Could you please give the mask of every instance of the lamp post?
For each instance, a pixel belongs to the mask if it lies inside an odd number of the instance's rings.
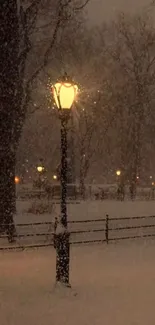
[[[40,179],[40,177],[43,173],[45,170],[43,163],[43,161],[44,160],[40,159],[40,162],[38,166],[37,165],[37,169],[39,177]]]
[[[58,109],[60,121],[61,121],[61,170],[60,174],[61,194],[61,210],[60,219],[55,231],[55,237],[56,259],[56,282],[59,282],[64,285],[69,286],[69,270],[70,254],[69,239],[70,235],[68,230],[67,221],[67,201],[66,203],[67,195],[67,124],[70,117],[70,112],[77,93],[78,88],[69,77],[65,73],[65,76],[52,87],[52,90],[55,102]]]
[[[42,177],[40,176],[42,176],[45,169],[42,162],[42,159],[40,159],[40,163],[37,167],[38,175],[39,176],[38,181],[38,186],[40,191],[39,194],[39,199],[41,199],[41,193],[42,181]]]
[[[74,185],[76,182],[75,167],[75,159],[74,144],[74,123],[73,114],[71,114],[71,129],[70,144],[70,148],[71,164],[71,181]]]
[[[124,198],[124,189],[123,185],[121,181],[121,177],[122,175],[121,170],[116,170],[117,182],[117,187],[118,185],[117,192],[117,199],[120,200],[120,199],[123,200]]]

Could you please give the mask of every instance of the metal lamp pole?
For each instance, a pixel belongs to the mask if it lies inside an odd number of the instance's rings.
[[[61,222],[65,229],[67,229],[67,207],[66,203],[67,191],[67,124],[68,120],[67,116],[63,113],[61,117],[61,175],[60,179],[61,183]]]
[[[71,147],[71,166],[72,164],[71,168],[72,178],[72,182],[74,185],[76,181],[75,168],[75,159],[74,144],[74,125],[73,114],[71,114],[71,139],[70,143]]]
[[[65,112],[62,112],[60,119],[61,119],[61,174],[60,178],[61,190],[61,207],[60,224],[59,224],[57,229],[56,230],[55,238],[56,254],[56,282],[59,282],[69,286],[69,273],[70,251],[70,246],[69,239],[70,235],[67,228],[67,201],[66,203],[67,195],[67,128],[68,116],[66,116]]]
[[[66,286],[70,287],[69,280],[69,273],[70,251],[70,240],[69,242],[70,234],[67,225],[67,201],[66,203],[67,195],[67,124],[70,117],[70,112],[77,90],[77,86],[72,83],[66,74],[65,77],[53,87],[53,93],[56,104],[59,110],[61,125],[61,171],[60,175],[61,195],[61,212],[60,219],[58,223],[55,228],[55,237],[54,239],[56,251],[56,281]]]

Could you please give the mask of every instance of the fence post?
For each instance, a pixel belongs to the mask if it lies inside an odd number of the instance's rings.
[[[106,242],[108,245],[109,241],[109,216],[107,213],[106,218],[105,232]]]

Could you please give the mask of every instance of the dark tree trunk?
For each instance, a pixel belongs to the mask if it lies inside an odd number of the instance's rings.
[[[15,199],[15,186],[14,182],[15,170],[15,151],[14,132],[13,134],[15,118],[17,109],[17,87],[19,74],[18,67],[19,48],[18,25],[18,17],[16,0],[11,0],[7,1],[3,0],[0,3],[0,28],[1,32],[0,43],[0,227],[1,231],[7,232],[10,242],[13,238],[15,229],[14,228],[13,218]]]
[[[137,183],[138,167],[138,161],[137,156],[138,158],[138,152],[137,147],[133,153],[133,162],[132,167],[130,173],[130,196],[131,200],[135,200],[136,196],[137,188]]]
[[[82,168],[80,171],[80,195],[81,199],[85,200],[85,179],[84,174]]]
[[[136,180],[132,179],[131,183],[130,184],[130,198],[131,200],[135,200],[136,196]]]
[[[0,180],[0,229],[2,233],[3,231],[7,232],[9,241],[12,241],[15,233],[15,229],[13,220],[13,216],[15,208],[15,188],[14,177],[14,173],[12,172],[14,164],[14,154],[13,154],[9,151],[9,147],[7,151],[3,152],[3,158],[1,152],[1,159]]]
[[[140,137],[141,131],[140,120],[141,119],[137,118],[136,122],[133,128],[133,137],[132,141],[133,141],[132,151],[131,162],[130,179],[130,196],[131,200],[135,200],[136,196],[137,188],[137,177],[139,176],[140,162],[140,154],[141,146]]]

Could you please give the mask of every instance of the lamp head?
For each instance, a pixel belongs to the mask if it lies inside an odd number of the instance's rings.
[[[58,80],[54,86],[52,86],[52,91],[53,95],[56,105],[59,110],[70,110],[72,106],[74,101],[75,101],[78,90],[78,87],[69,76],[68,76],[66,72],[63,77],[59,80]]]

